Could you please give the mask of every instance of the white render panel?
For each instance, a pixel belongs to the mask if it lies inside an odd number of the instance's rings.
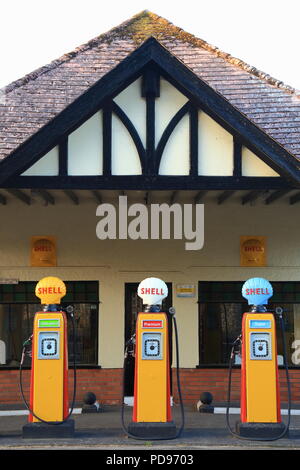
[[[157,145],[165,129],[171,120],[174,116],[188,100],[186,96],[181,93],[173,86],[167,81],[161,78],[160,83],[160,97],[156,99],[155,104],[156,119],[155,126],[155,141]]]
[[[59,151],[58,146],[56,146],[46,154],[33,165],[25,171],[22,175],[27,176],[57,176],[59,172]]]
[[[204,112],[200,111],[198,115],[198,175],[215,176],[233,176],[233,136]]]
[[[126,128],[120,120],[119,118],[113,115],[112,118],[112,160],[111,165],[112,171],[112,175],[137,175],[142,174],[142,170],[140,160],[135,144]]]
[[[113,99],[116,103],[125,113],[131,121],[136,129],[142,142],[145,148],[146,144],[146,100],[141,95],[141,83],[142,79],[140,77],[130,85],[118,95]]]
[[[103,172],[103,140],[102,136],[103,132],[102,119],[102,111],[99,111],[89,119],[76,130],[68,136],[68,175],[101,175]]]
[[[189,143],[189,116],[185,115],[179,122],[172,133],[167,143],[162,156],[159,169],[159,175],[189,175],[190,168]]]
[[[243,146],[242,149],[242,176],[264,177],[275,177],[280,175],[276,172],[258,157],[251,151],[247,147]]]

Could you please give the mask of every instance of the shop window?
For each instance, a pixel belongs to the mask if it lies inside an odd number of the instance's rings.
[[[11,367],[19,367],[23,342],[32,334],[33,328],[33,321],[35,312],[40,311],[41,307],[39,299],[35,295],[35,290],[36,282],[21,282],[17,284],[0,285],[0,368]],[[82,366],[92,366],[98,365],[98,321],[99,299],[99,283],[96,281],[66,281],[67,294],[62,300],[62,308],[66,308],[69,304],[74,307],[74,311],[76,330],[76,364]],[[69,364],[72,368],[74,358],[72,321],[68,321],[68,342]],[[30,366],[30,358],[26,357],[24,366]]]
[[[198,290],[199,296],[199,366],[228,366],[229,356],[233,342],[241,332],[242,314],[250,309],[241,294],[243,282],[214,282],[200,281]],[[277,306],[283,307],[284,313],[285,338],[287,346],[287,360],[290,367],[300,367],[300,353],[296,354],[300,344],[300,282],[272,282],[273,290],[273,296],[269,302],[269,309],[274,311]],[[276,317],[277,339],[277,351],[279,358],[279,364],[282,364],[283,348],[280,323]]]

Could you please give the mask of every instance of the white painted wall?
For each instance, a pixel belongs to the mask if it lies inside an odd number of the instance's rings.
[[[181,93],[172,85],[164,79],[160,79],[160,97],[156,99],[155,104],[156,117],[155,130],[155,141],[156,145],[157,145],[163,133],[170,121],[174,116],[188,100],[185,96]]]
[[[128,131],[124,125],[118,117],[113,115],[112,120],[112,175],[137,175],[142,174],[140,159],[135,145]]]
[[[254,176],[252,177],[258,176],[275,177],[280,175],[276,172],[258,157],[251,151],[247,147],[243,146],[242,149],[242,175],[245,176]]]
[[[130,85],[118,95],[113,99],[121,108],[127,115],[133,124],[137,131],[145,148],[146,145],[146,100],[141,95],[142,80],[143,79],[139,78]]]
[[[68,142],[68,174],[73,176],[78,175],[99,175],[103,173],[103,169],[102,128],[102,110],[89,119],[75,131],[69,135]]]
[[[180,344],[181,367],[194,367],[198,362],[198,312],[197,297],[189,299],[175,297],[176,283],[195,284],[200,280],[211,281],[226,281],[245,280],[250,277],[262,276],[272,281],[300,281],[300,229],[297,205],[290,206],[287,199],[271,205],[265,205],[262,201],[252,206],[241,206],[239,197],[220,206],[216,205],[216,195],[208,197],[205,203],[205,237],[204,248],[199,251],[184,251],[184,240],[100,240],[96,238],[96,225],[99,220],[96,216],[96,203],[90,199],[83,199],[80,194],[81,205],[74,206],[58,193],[56,206],[43,206],[38,200],[29,207],[9,197],[7,206],[0,206],[1,225],[0,238],[0,278],[18,278],[23,281],[37,281],[45,275],[57,275],[66,280],[98,280],[100,284],[100,300],[99,355],[101,367],[122,367],[124,347],[124,283],[129,282],[139,282],[145,277],[156,276],[174,284],[173,298],[177,314]],[[57,239],[58,266],[51,268],[30,268],[30,237],[34,235],[54,235]],[[267,237],[267,267],[255,268],[244,268],[239,265],[240,235],[259,235]],[[103,192],[103,201],[108,203],[107,194]]]
[[[58,146],[56,146],[33,165],[25,171],[22,175],[27,176],[57,176],[59,172],[59,151]]]
[[[200,111],[198,115],[198,175],[215,176],[232,176],[233,172],[233,140],[232,135],[223,128],[205,113]]]
[[[162,156],[159,169],[159,175],[189,175],[190,167],[189,135],[189,116],[185,115],[176,126],[167,143]]]

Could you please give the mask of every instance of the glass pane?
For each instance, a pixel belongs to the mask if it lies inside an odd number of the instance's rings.
[[[23,343],[26,329],[27,321],[27,304],[14,304],[7,306],[6,324],[7,342],[7,358],[6,365],[13,366],[19,366],[21,357]]]
[[[33,331],[33,321],[35,313],[41,310],[41,306],[35,294],[36,282],[20,282],[18,285],[7,284],[0,285],[0,302],[5,302],[0,305],[0,367],[6,365],[12,367],[19,367],[23,344],[31,335]],[[77,359],[79,364],[89,364],[94,365],[98,363],[98,307],[99,285],[98,281],[66,281],[67,291],[67,295],[63,298],[66,306],[75,301],[80,302],[79,304],[75,304],[75,315],[79,330],[78,331]],[[73,348],[73,336],[70,319],[68,325],[70,347],[69,349],[70,353],[69,358],[73,360],[72,354]],[[31,358],[26,356],[24,362],[24,366],[31,366]]]
[[[73,305],[74,309],[76,342],[75,343],[75,355],[77,364],[86,365],[94,365],[98,363],[98,304],[78,303]],[[69,365],[72,366],[74,359],[74,334],[72,321],[68,316],[68,343]],[[64,303],[64,307],[68,306]]]
[[[293,362],[294,344],[294,340],[299,337],[300,305],[294,304],[274,303],[270,304],[270,309],[274,310],[279,306],[283,308],[283,314],[284,336],[287,352],[287,361],[288,365],[298,365]],[[276,324],[277,350],[278,360],[279,365],[283,364],[284,347],[283,346],[282,330],[281,323],[278,316],[275,314]]]
[[[230,303],[207,303],[200,305],[199,331],[200,333],[200,364],[228,364],[231,347],[233,342],[241,332],[241,323],[242,315],[245,310],[244,304]]]

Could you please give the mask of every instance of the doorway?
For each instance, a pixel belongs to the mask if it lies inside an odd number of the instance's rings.
[[[125,283],[125,346],[130,337],[135,333],[137,314],[143,311],[143,306],[142,299],[137,295],[137,291],[139,283]],[[124,384],[125,397],[132,397],[134,393],[134,376],[135,358],[129,355],[125,363]],[[162,311],[167,314],[168,321],[169,345],[170,369],[172,364],[172,319],[168,309],[172,306],[172,283],[166,283],[168,288],[168,295],[162,302]],[[171,381],[171,392],[172,390],[172,379]]]

